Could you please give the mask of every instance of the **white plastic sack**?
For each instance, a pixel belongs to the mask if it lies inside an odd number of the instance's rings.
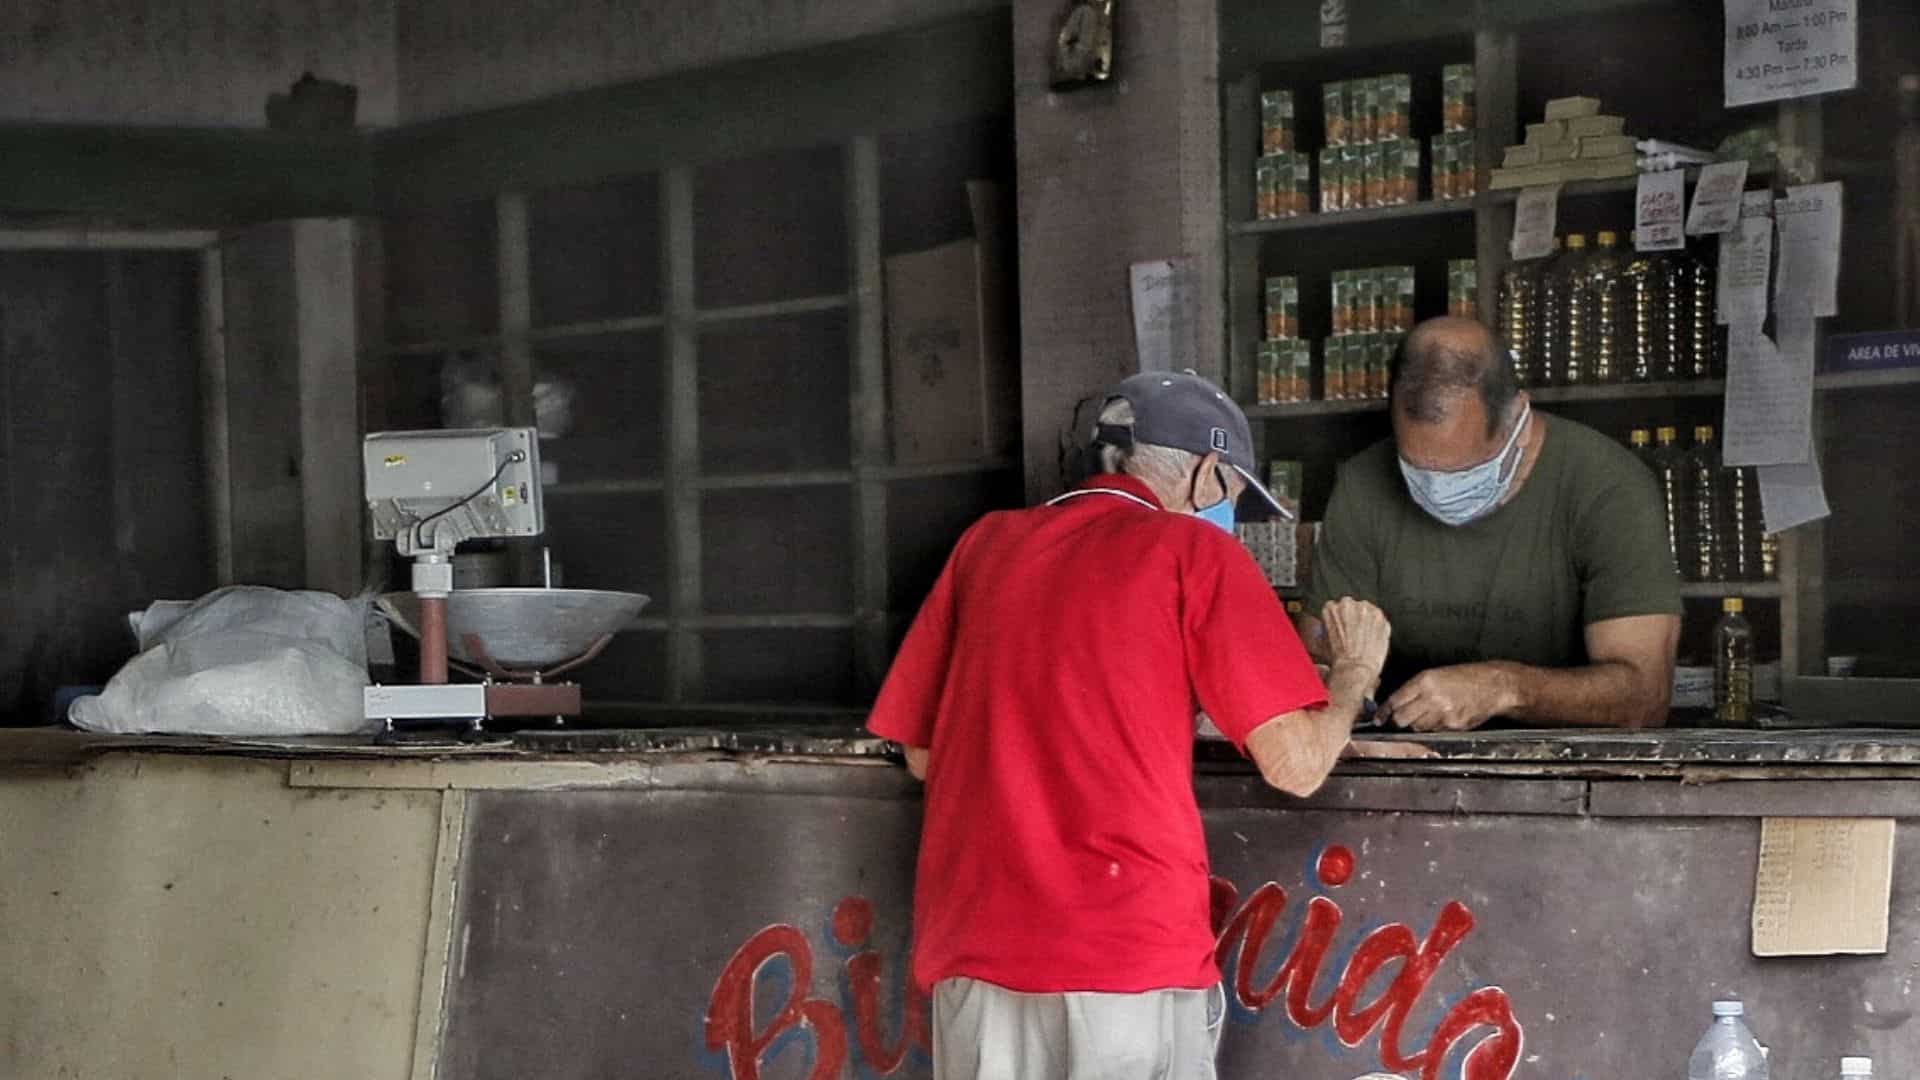
[[[98,732],[268,736],[352,733],[370,729],[363,715],[363,689],[368,683],[365,636],[368,600],[349,601],[323,592],[290,592],[258,587],[234,587],[216,591],[183,608],[178,602],[158,602],[133,624],[143,651],[120,670],[100,695],[75,699],[68,718],[77,727]]]

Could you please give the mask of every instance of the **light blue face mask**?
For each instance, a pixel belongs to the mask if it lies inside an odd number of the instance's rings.
[[[1221,500],[1205,508],[1197,508],[1195,512],[1196,516],[1232,534],[1236,532],[1236,520],[1234,500],[1229,496],[1224,496]],[[1230,491],[1223,476],[1216,468],[1216,477],[1219,481],[1223,492]],[[1198,470],[1196,470],[1194,480],[1197,492]]]
[[[1497,507],[1507,495],[1519,470],[1517,456],[1510,465],[1509,461],[1530,418],[1530,403],[1525,408],[1502,450],[1486,462],[1459,471],[1440,471],[1417,468],[1400,457],[1399,465],[1411,498],[1429,515],[1447,526],[1463,526],[1483,517]]]

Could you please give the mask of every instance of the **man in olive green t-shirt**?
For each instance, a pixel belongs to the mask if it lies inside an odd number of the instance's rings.
[[[1682,606],[1657,488],[1649,471],[1623,447],[1588,427],[1537,412],[1514,382],[1499,339],[1476,321],[1447,317],[1422,323],[1406,338],[1392,376],[1392,439],[1369,448],[1341,467],[1316,550],[1306,610],[1349,596],[1378,604],[1392,623],[1392,651],[1382,681],[1380,719],[1414,730],[1467,730],[1498,717],[1538,725],[1641,727],[1665,722]],[[1312,650],[1324,639],[1319,619],[1306,616],[1301,634]]]

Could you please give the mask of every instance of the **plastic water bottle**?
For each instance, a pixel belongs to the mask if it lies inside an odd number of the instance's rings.
[[[1850,1057],[1841,1058],[1840,1069],[1841,1080],[1870,1080],[1873,1071],[1871,1058],[1865,1057]]]
[[[1715,1001],[1712,1006],[1714,1020],[1693,1051],[1688,1067],[1688,1080],[1768,1080],[1767,1060],[1758,1042],[1743,1021],[1744,1008],[1740,1001]]]

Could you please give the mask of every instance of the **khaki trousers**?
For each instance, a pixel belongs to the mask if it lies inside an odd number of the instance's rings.
[[[1216,1080],[1215,1056],[1226,1007],[1220,990],[1171,989],[1132,994],[1086,992],[1025,994],[973,979],[954,978],[936,984],[933,999],[933,1080]]]

